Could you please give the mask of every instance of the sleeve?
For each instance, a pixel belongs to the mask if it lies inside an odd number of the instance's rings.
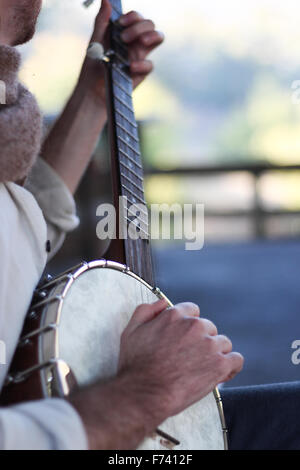
[[[50,258],[55,255],[63,243],[66,234],[76,228],[79,224],[79,219],[76,213],[76,205],[73,197],[66,185],[56,172],[41,158],[39,158],[32,169],[24,187],[33,194],[43,212],[47,224],[48,238],[51,244]]]
[[[7,408],[0,408],[0,450],[88,450],[86,434],[81,419],[73,407],[66,401],[62,399],[47,399],[39,401],[26,403]]]

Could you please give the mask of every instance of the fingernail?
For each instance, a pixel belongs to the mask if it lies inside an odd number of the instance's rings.
[[[127,17],[125,16],[121,16],[118,21],[120,25],[125,26],[127,23]]]

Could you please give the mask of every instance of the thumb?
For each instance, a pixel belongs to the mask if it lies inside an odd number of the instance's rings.
[[[169,307],[168,300],[162,299],[150,304],[143,304],[137,307],[126,329],[130,333],[143,324],[152,320],[159,314],[167,308]]]
[[[95,20],[94,30],[92,35],[91,42],[98,42],[102,43],[104,39],[106,31],[108,26],[112,11],[112,8],[110,4],[109,0],[102,0],[101,6],[98,14]]]

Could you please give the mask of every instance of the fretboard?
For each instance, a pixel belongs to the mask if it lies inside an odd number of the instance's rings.
[[[129,75],[127,48],[122,41],[120,36],[122,29],[117,22],[122,12],[121,0],[110,0],[113,8],[110,29],[110,47],[114,52],[108,67],[108,93],[111,149],[115,206],[120,212],[119,197],[122,196],[122,200],[126,205],[121,217],[118,236],[124,235],[124,227],[128,237],[124,241],[125,261],[132,271],[153,286],[153,272],[151,258],[150,239],[148,223],[148,213],[144,195],[143,171],[139,140],[138,128],[135,116],[132,99],[132,81]]]

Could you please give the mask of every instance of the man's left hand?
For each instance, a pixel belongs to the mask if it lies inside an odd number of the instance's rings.
[[[118,23],[124,28],[121,35],[123,42],[128,45],[130,68],[134,88],[138,86],[153,70],[153,63],[148,58],[149,54],[164,41],[164,34],[156,30],[153,21],[146,19],[140,14],[134,11],[132,11],[121,16]],[[89,86],[94,97],[100,99],[104,104],[105,100],[104,79],[103,67],[98,64],[93,63],[92,59],[86,59],[83,66],[80,78],[80,83],[84,82],[85,86]],[[102,0],[101,8],[96,18],[94,29],[90,42],[98,42],[103,44],[111,15],[111,7],[108,0]]]

